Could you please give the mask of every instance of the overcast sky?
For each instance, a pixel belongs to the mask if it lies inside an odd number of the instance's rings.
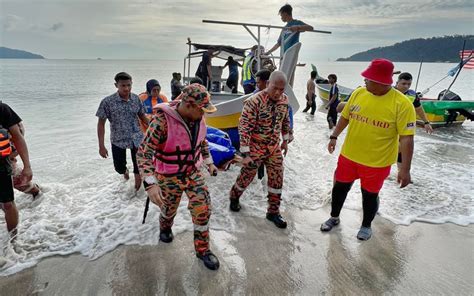
[[[193,42],[227,44],[239,47],[249,47],[254,43],[243,27],[203,24],[203,19],[283,25],[277,12],[286,1],[274,0],[195,0],[191,1],[149,0],[0,0],[0,46],[26,50],[43,55],[48,58],[77,58],[162,59],[181,60],[187,51],[186,38],[190,36]],[[458,34],[474,34],[474,0],[336,0],[302,0],[289,2],[293,7],[293,17],[312,25],[316,29],[332,31],[331,35],[311,33],[302,34],[303,47],[300,54],[301,60],[309,59],[317,61],[347,57],[357,52],[375,47],[390,45],[407,39]],[[268,49],[274,44],[279,32],[273,28],[268,34],[264,29],[262,42]]]

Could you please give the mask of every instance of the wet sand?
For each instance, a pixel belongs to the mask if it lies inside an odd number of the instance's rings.
[[[361,217],[358,211],[344,209],[341,215],[341,225],[330,233],[321,233],[318,225],[328,217],[329,207],[314,211],[291,209],[284,213],[289,222],[288,230],[279,230],[265,219],[246,216],[245,209],[234,215],[240,215],[238,231],[231,233],[215,230],[211,231],[212,249],[221,260],[221,268],[217,272],[208,270],[193,254],[192,232],[179,233],[172,243],[153,246],[122,246],[92,262],[82,255],[58,256],[42,260],[37,266],[7,277],[0,278],[0,295],[264,295],[472,295],[474,288],[474,226],[463,227],[451,224],[438,225],[415,223],[409,226],[396,225],[378,216],[373,223],[374,236],[368,242],[361,242],[356,239]]]

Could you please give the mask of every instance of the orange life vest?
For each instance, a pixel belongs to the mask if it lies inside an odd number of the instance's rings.
[[[144,106],[145,112],[145,114],[150,121],[152,118],[152,116],[155,112],[154,108],[157,104],[165,102],[169,102],[167,98],[164,94],[160,93],[158,97],[152,97],[147,94],[149,93],[144,92],[139,95],[139,98]],[[139,121],[140,127],[143,133],[146,133],[147,127],[140,119]]]
[[[9,130],[5,129],[0,125],[0,157],[3,158],[8,157],[12,152],[12,148],[8,131]]]

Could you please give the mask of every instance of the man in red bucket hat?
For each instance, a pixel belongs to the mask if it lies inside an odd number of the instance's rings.
[[[329,153],[334,153],[338,137],[345,128],[349,126],[339,158],[335,174],[335,180],[332,191],[331,217],[321,225],[321,231],[329,231],[340,223],[339,215],[347,195],[354,181],[360,178],[363,204],[363,218],[362,225],[357,235],[359,240],[369,240],[372,234],[371,223],[377,212],[379,204],[378,194],[382,187],[385,179],[389,175],[391,166],[397,160],[398,144],[399,138],[402,158],[407,160],[403,165],[398,174],[397,181],[402,189],[410,183],[410,169],[413,152],[416,117],[414,107],[404,95],[392,88],[393,63],[385,59],[374,59],[366,70],[361,73],[365,80],[366,87],[360,87],[353,92],[348,102],[345,106],[335,129],[330,137],[328,148]]]

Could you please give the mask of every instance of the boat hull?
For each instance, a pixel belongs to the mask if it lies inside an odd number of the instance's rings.
[[[229,93],[225,92],[211,92],[212,100],[217,109],[215,113],[205,115],[207,125],[220,129],[234,129],[238,127],[244,101],[253,94],[242,95]],[[301,47],[301,43],[297,43],[286,51],[283,57],[282,63],[280,65],[280,70],[285,73],[287,77],[291,77],[293,75],[296,65],[299,51]],[[292,108],[293,114],[297,112],[299,108],[299,104],[293,89],[288,82],[285,88],[285,93],[288,97],[289,104]]]
[[[316,84],[317,91],[318,93],[318,97],[326,104],[329,100],[329,94],[331,86],[330,84]],[[340,100],[343,101],[347,101],[352,91],[352,89],[338,85],[340,94]]]
[[[461,109],[471,113],[473,113],[474,107],[474,101],[440,101],[435,99],[421,98],[421,103],[426,115],[432,126],[437,127],[445,126],[450,125],[461,125],[467,118],[455,111]],[[417,123],[421,124],[423,123],[421,119],[417,117]]]

